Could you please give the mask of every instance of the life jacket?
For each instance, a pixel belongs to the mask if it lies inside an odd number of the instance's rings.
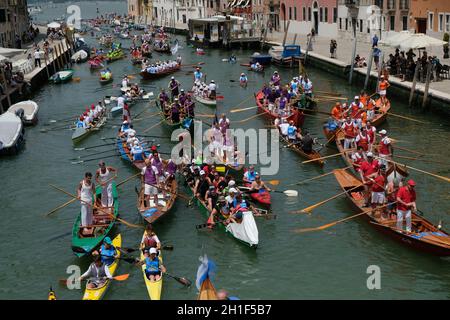
[[[389,83],[385,80],[384,80],[380,82],[379,85],[379,89],[382,90],[387,90],[388,84]]]
[[[149,272],[158,272],[159,270],[159,259],[160,258],[156,257],[152,260],[150,257],[146,257],[145,261],[146,265],[146,271]]]
[[[154,240],[153,236],[151,236],[149,237],[146,233],[146,237],[144,239],[144,244],[145,248],[156,248],[157,244],[158,243]]]
[[[115,247],[111,245],[109,249],[106,249],[105,245],[103,244],[102,243],[101,250],[101,256],[102,262],[109,266],[110,265],[114,262],[114,256],[116,252],[116,251]]]

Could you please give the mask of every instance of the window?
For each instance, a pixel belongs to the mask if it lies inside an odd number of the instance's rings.
[[[292,7],[289,7],[289,20],[292,20]]]
[[[294,7],[294,20],[297,20],[297,7]]]
[[[322,22],[323,22],[323,9],[324,8],[320,7],[319,14],[319,21]]]
[[[337,8],[333,8],[333,23],[336,23],[337,22],[338,12]]]
[[[431,12],[429,12],[428,15],[428,28],[429,30],[433,30],[434,20],[433,22],[434,14]]]
[[[408,16],[403,16],[402,18],[403,24],[403,28],[401,28],[405,31],[408,30]]]
[[[339,29],[342,30],[342,18],[339,18]]]
[[[184,13],[182,16],[183,23],[185,24],[186,22],[186,16]]]
[[[395,17],[396,16],[392,15],[390,17],[390,30],[393,31],[395,30]]]
[[[445,30],[446,32],[450,32],[450,14],[446,14],[445,17]]]
[[[359,32],[361,32],[362,34],[363,30],[363,21],[361,18],[359,21]]]
[[[326,6],[324,9],[324,22],[328,23],[328,9]]]
[[[306,13],[306,9],[307,8],[303,7],[303,21],[306,21],[307,20]]]
[[[348,30],[348,18],[346,18],[345,21],[345,30]]]
[[[312,19],[312,14],[311,7],[308,7],[308,21],[311,21]]]
[[[443,13],[439,13],[438,26],[438,31],[441,32],[444,30],[444,15]]]

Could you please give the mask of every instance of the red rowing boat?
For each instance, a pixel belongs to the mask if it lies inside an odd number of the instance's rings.
[[[142,70],[140,73],[141,77],[146,80],[149,80],[162,77],[168,75],[177,71],[180,70],[181,66],[182,65],[178,65],[177,67],[165,70],[161,72],[157,73],[150,73],[145,70]]]

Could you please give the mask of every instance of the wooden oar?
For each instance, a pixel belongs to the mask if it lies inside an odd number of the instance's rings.
[[[93,156],[106,153],[111,152],[115,152],[117,151],[115,147],[114,149],[110,149],[86,155],[81,155],[76,158],[74,158],[68,159],[72,161],[73,161],[81,159],[81,158]]]
[[[316,208],[330,201],[350,192],[351,191],[363,186],[363,184],[360,184],[346,191],[340,193],[320,202],[303,209],[302,210],[292,211],[292,213],[305,213],[309,214]]]
[[[184,277],[180,277],[173,275],[170,274],[166,272],[163,272],[163,274],[175,280],[181,284],[187,287],[190,287],[191,285],[191,281],[188,279]]]
[[[238,105],[235,106],[238,107],[242,105],[246,102],[252,98],[255,98],[255,96],[256,95],[252,94],[249,96],[238,104]],[[232,110],[229,112],[233,112],[233,108]]]
[[[417,161],[421,161],[425,162],[441,164],[445,165],[449,165],[449,163],[448,163],[437,161],[426,159],[420,159],[421,156],[415,157],[410,157],[397,155],[393,155],[394,158],[408,159],[410,160]]]
[[[109,158],[121,156],[122,155],[115,153],[117,154],[109,155],[101,157],[87,159],[76,161],[72,161],[71,164],[81,164],[87,162],[95,161],[97,160]]]
[[[416,154],[421,155],[429,155],[431,154],[427,154],[423,153],[413,150],[403,147],[401,147],[397,145],[396,144],[395,148],[401,150]]]
[[[252,106],[254,107],[250,107],[238,109],[233,109],[229,112],[232,113],[240,112],[253,109],[258,108],[258,106]]]
[[[289,184],[288,186],[298,185],[311,181],[322,178],[323,177],[327,176],[334,173],[333,171],[326,173],[315,177],[304,180],[300,182]],[[345,170],[352,167],[353,166],[350,166],[346,167],[341,169],[341,170]]]
[[[160,121],[154,125],[142,131],[142,133],[148,132],[150,130],[156,127],[161,124],[164,120],[162,120]]]
[[[111,218],[121,222],[126,225],[130,227],[137,228],[142,228],[145,226],[140,225],[136,225],[128,222],[120,218],[115,216],[109,212],[104,210],[99,207],[96,209],[110,216]],[[89,203],[80,199],[76,196],[52,184],[50,184],[50,186],[61,192],[65,193],[66,195],[70,196],[75,199],[85,203],[89,204]]]
[[[264,113],[260,113],[258,114],[245,119],[237,121],[232,121],[235,123],[243,123],[255,118],[260,116],[263,115],[264,115]]]
[[[329,158],[338,156],[342,154],[343,153],[339,153],[331,155],[318,158],[312,159],[310,160],[302,161],[303,164],[313,162],[318,161]]]
[[[389,115],[400,118],[405,119],[407,120],[416,122],[424,124],[428,124],[428,122],[426,122],[415,119],[404,116],[403,116],[389,112],[388,111],[388,115]]]
[[[123,275],[119,275],[112,277],[111,279],[107,279],[109,280],[124,281],[128,279],[129,278],[129,274],[121,274]],[[59,281],[61,285],[63,285],[67,286],[68,283],[71,283],[71,281],[67,279],[60,279]],[[83,281],[86,281],[95,279],[97,278],[91,278],[87,279],[83,279]]]
[[[299,233],[314,231],[320,231],[326,229],[335,225],[357,217],[368,213],[373,211],[378,210],[391,204],[393,203],[389,203],[389,204],[384,205],[373,209],[367,210],[349,217],[339,220],[323,225],[319,227],[298,229],[294,230],[294,232]]]

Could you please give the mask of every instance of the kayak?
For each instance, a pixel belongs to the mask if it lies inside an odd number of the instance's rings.
[[[156,281],[150,281],[147,277],[145,272],[146,266],[144,263],[142,266],[142,271],[144,279],[148,294],[151,300],[160,300],[161,296],[163,280],[163,274],[161,274],[160,280]],[[161,250],[159,250],[159,254],[158,259],[159,257],[160,264],[163,264],[162,254]],[[140,257],[141,261],[145,259],[145,257],[142,251],[143,250],[139,250],[141,251]],[[146,233],[146,231],[144,231],[144,236]]]
[[[270,206],[271,204],[271,196],[269,192],[265,189],[264,189],[257,192],[252,192],[248,193],[251,198],[255,201],[265,205]],[[245,187],[251,188],[251,184],[245,184]]]
[[[80,233],[81,216],[81,212],[78,216],[73,226],[72,233],[72,250],[77,257],[82,257],[89,254],[97,248],[108,234],[114,225],[119,212],[118,210],[119,204],[116,184],[113,180],[112,185],[112,193],[114,201],[112,214],[114,218],[103,211],[107,211],[107,208],[102,208],[102,211],[101,211],[94,207],[94,217],[93,221],[94,227],[82,234]],[[100,197],[102,190],[101,186],[96,186],[96,197]]]
[[[101,300],[103,297],[110,284],[111,280],[106,280],[104,284],[100,287],[94,289],[90,289],[86,288],[83,296],[82,300]],[[115,261],[108,267],[110,272],[113,277],[117,269],[120,259],[115,259]],[[112,241],[112,245],[117,248],[117,247],[121,247],[122,243],[122,241],[121,234],[118,234]],[[117,253],[120,258],[121,254],[119,250],[117,250]]]
[[[106,84],[111,82],[112,80],[113,82],[113,76],[112,72],[107,72],[103,70],[100,73],[99,82],[102,84]]]

